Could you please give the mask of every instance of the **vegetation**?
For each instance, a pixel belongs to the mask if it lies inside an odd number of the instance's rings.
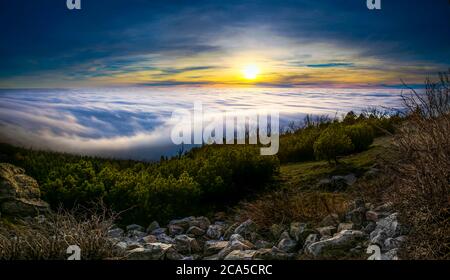
[[[61,210],[48,216],[45,220],[40,220],[39,217],[11,222],[4,219],[0,221],[0,260],[56,260],[67,259],[69,255],[66,253],[68,246],[75,244],[80,247],[81,259],[86,260],[97,260],[109,258],[117,258],[121,257],[121,253],[114,249],[114,244],[108,239],[108,230],[113,226],[115,215],[107,211],[103,207],[103,210],[94,212],[65,211]]]
[[[61,205],[69,209],[77,205],[87,205],[93,201],[101,200],[114,211],[120,212],[125,211],[122,215],[123,222],[147,222],[154,219],[162,221],[179,216],[184,216],[235,202],[249,193],[262,190],[278,171],[279,163],[276,157],[259,155],[259,148],[252,146],[208,146],[190,151],[184,155],[155,163],[103,159],[40,151],[35,151],[2,145],[1,150],[9,162],[25,168],[27,174],[33,177],[39,182],[44,200],[50,203],[53,208],[57,208]]]
[[[332,159],[338,164],[338,156],[342,156],[351,152],[354,148],[354,147],[350,138],[340,126],[330,126],[321,133],[319,137],[314,144],[314,152],[315,156],[319,159],[325,159],[330,163]]]

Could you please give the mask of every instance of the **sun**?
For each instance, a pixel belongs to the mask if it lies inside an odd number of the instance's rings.
[[[243,74],[245,79],[247,79],[251,80],[256,79],[258,74],[260,73],[260,69],[255,65],[248,65],[244,67],[242,71]]]

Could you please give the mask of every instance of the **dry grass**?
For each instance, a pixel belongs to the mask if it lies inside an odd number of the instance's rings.
[[[252,202],[243,203],[239,209],[238,216],[242,219],[252,219],[258,225],[261,230],[269,229],[272,224],[288,224],[293,221],[304,222],[314,224],[320,222],[323,218],[331,213],[336,213],[342,216],[346,211],[348,207],[348,199],[344,194],[313,192],[286,191],[279,191],[267,194]]]
[[[450,158],[450,83],[448,74],[442,74],[437,82],[427,81],[425,93],[418,93],[413,90],[411,94],[404,96],[404,103],[408,111],[407,121],[396,136],[394,143],[394,151],[398,156],[396,161],[391,163],[393,173],[394,184],[391,195],[403,218],[412,228],[403,257],[417,259],[448,259],[450,255]]]
[[[114,249],[114,245],[107,237],[108,230],[113,226],[114,216],[107,211],[95,212],[84,210],[86,212],[81,216],[78,215],[79,211],[65,211],[61,210],[56,213],[50,215],[44,220],[37,218],[33,218],[11,222],[4,220],[0,222],[0,260],[62,260],[67,259],[69,255],[66,252],[68,246],[73,245],[78,245],[81,249],[81,260],[100,259],[117,257],[117,253]]]

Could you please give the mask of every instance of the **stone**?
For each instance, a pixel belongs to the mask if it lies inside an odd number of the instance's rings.
[[[399,248],[401,244],[402,243],[406,240],[406,236],[397,236],[399,237],[391,238],[387,238],[384,242],[384,244],[383,249],[388,251],[394,249]]]
[[[337,226],[339,223],[339,216],[336,214],[331,214],[327,216],[318,224],[322,227],[331,226]]]
[[[151,244],[147,244],[145,248],[138,248],[131,250],[127,252],[127,259],[132,260],[158,260],[163,259],[165,254],[173,245],[171,245],[160,243],[149,243]]]
[[[138,240],[142,238],[147,235],[146,233],[141,231],[135,230],[132,230],[128,231],[126,235],[128,235],[126,236],[132,239]]]
[[[309,234],[306,238],[304,242],[303,248],[305,248],[309,246],[311,244],[319,241],[319,235],[317,234]]]
[[[297,242],[294,240],[289,238],[285,238],[280,240],[277,246],[277,248],[281,250],[282,251],[289,253],[294,252],[297,246]]]
[[[190,253],[198,252],[200,251],[200,247],[196,240],[196,239],[190,237],[186,235],[179,235],[174,238],[175,246],[178,252],[183,253],[192,254]]]
[[[167,244],[173,244],[175,243],[174,239],[170,237],[164,233],[161,234],[157,235],[156,236],[156,237],[158,241],[159,242]]]
[[[365,214],[366,220],[376,222],[378,221],[378,213],[374,211],[367,211]]]
[[[251,248],[240,235],[233,235],[230,239],[230,240],[227,246],[224,248],[218,253],[219,259],[223,259],[231,252],[235,250],[250,250]],[[235,237],[237,236],[241,238],[239,238]]]
[[[363,224],[365,221],[365,216],[366,208],[364,207],[358,207],[348,212],[345,216],[345,220],[348,222],[353,223],[354,226],[360,228]]]
[[[290,225],[289,235],[296,241],[298,242],[303,240],[303,234],[307,228],[307,224],[303,223],[296,222],[292,222]]]
[[[170,260],[186,260],[186,256],[184,256],[177,251],[172,247],[168,249],[165,254],[165,259]]]
[[[388,202],[384,204],[378,206],[373,209],[376,212],[392,212],[393,210],[393,204],[390,202]]]
[[[328,249],[331,249],[339,247],[351,246],[354,242],[362,240],[366,236],[363,232],[355,230],[345,230],[340,232],[335,236],[331,238],[313,243],[306,247],[306,253],[307,253],[315,257],[320,256],[322,252]]]
[[[324,226],[326,227],[322,227],[316,228],[317,232],[322,236],[332,236],[335,232],[336,234],[336,227],[334,226]]]
[[[290,260],[295,258],[295,254],[291,253],[287,253],[283,251],[282,251],[276,247],[273,247],[269,249],[258,249],[255,253],[253,257],[253,259],[258,260]]]
[[[364,231],[366,234],[370,234],[371,232],[375,230],[376,226],[376,223],[374,222],[368,222],[366,226],[364,227]]]
[[[167,229],[165,228],[157,228],[153,230],[149,233],[152,235],[159,236],[157,235],[165,234],[167,233]]]
[[[398,215],[397,213],[393,213],[387,217],[379,220],[376,224],[375,230],[370,233],[370,239],[373,244],[377,244],[381,246],[384,244],[385,239],[392,237],[396,237],[404,233],[404,231],[399,223],[397,219]]]
[[[208,240],[210,241],[206,241],[204,245],[204,255],[209,256],[207,255],[212,255],[216,254],[226,247],[227,247],[229,242],[227,241],[222,241],[212,240]]]
[[[256,226],[252,220],[250,219],[248,219],[237,227],[234,232],[235,233],[245,237],[256,231]]]
[[[180,226],[176,225],[169,225],[168,228],[169,234],[170,236],[174,236],[183,234],[184,230],[184,228]]]
[[[131,242],[127,244],[127,250],[132,250],[138,248],[142,248],[144,247],[140,244],[136,242]]]
[[[202,217],[197,217],[190,221],[189,222],[189,226],[192,227],[197,227],[201,229],[206,231],[210,225],[211,224],[208,218],[206,217],[200,216]]]
[[[381,260],[399,260],[398,255],[398,248],[396,248],[391,250],[381,255]]]
[[[337,232],[340,232],[344,230],[350,230],[354,229],[354,227],[353,223],[341,223],[338,225]]]
[[[4,215],[24,217],[29,216],[37,216],[37,215],[50,212],[50,208],[47,202],[40,199],[40,194],[41,196],[39,185],[35,179],[25,174],[25,170],[8,163],[0,163],[0,212]]]
[[[178,226],[186,230],[191,226],[191,223],[196,219],[193,217],[185,217],[187,218],[172,220],[169,222],[169,226]]]
[[[255,247],[258,249],[269,248],[273,247],[273,244],[267,241],[263,240],[257,240],[255,244]]]
[[[121,228],[115,227],[117,228],[113,228],[109,230],[108,231],[108,236],[112,238],[119,238],[123,237],[124,233],[124,232]]]
[[[235,230],[239,225],[239,223],[235,223],[233,224],[226,229],[223,235],[223,239],[225,240],[229,240],[231,235],[233,235]]]
[[[270,232],[273,238],[277,240],[281,239],[280,238],[280,235],[285,231],[285,227],[279,224],[273,224],[270,228]]]
[[[155,243],[159,241],[157,239],[156,236],[152,235],[146,235],[148,236],[144,236],[142,239],[142,242],[147,243]]]
[[[121,242],[117,242],[114,246],[116,246],[114,247],[121,251],[125,251],[127,248],[128,247],[126,242],[120,241]]]
[[[243,250],[245,251],[237,250],[233,250],[235,251],[231,251],[224,259],[225,260],[252,260],[257,251],[253,250]]]
[[[147,233],[151,233],[155,230],[160,228],[160,226],[158,222],[157,221],[153,221],[147,228]]]
[[[187,231],[186,234],[196,236],[201,236],[205,234],[205,230],[199,227],[195,226],[191,226]]]
[[[206,234],[209,238],[214,239],[219,239],[222,235],[223,227],[219,225],[210,225],[207,230]]]
[[[144,227],[141,226],[136,224],[130,224],[132,225],[128,225],[126,228],[127,231],[136,231],[143,232],[145,231]]]
[[[202,260],[219,260],[218,254],[214,254],[214,255],[203,257]]]

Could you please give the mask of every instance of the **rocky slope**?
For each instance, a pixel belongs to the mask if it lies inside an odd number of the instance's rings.
[[[49,211],[49,206],[47,203],[40,199],[40,191],[37,181],[26,175],[23,169],[7,163],[0,163],[0,214],[19,216],[34,216],[40,213],[45,213]]]
[[[338,255],[354,258],[367,258],[371,252],[375,259],[393,260],[398,259],[397,253],[399,246],[404,239],[407,229],[398,222],[397,215],[388,204],[375,207],[371,205],[356,202],[352,210],[341,220],[335,215],[328,216],[321,222],[320,227],[312,228],[306,223],[298,222],[292,222],[288,228],[275,224],[270,229],[272,238],[263,238],[258,232],[256,225],[250,220],[240,223],[230,224],[219,218],[212,221],[205,217],[188,217],[171,221],[164,227],[160,227],[156,221],[151,223],[146,229],[139,225],[128,225],[125,231],[119,228],[111,229],[109,233],[112,241],[116,243],[117,249],[124,252],[127,259],[138,260],[156,260],[160,259],[181,260],[197,259],[212,260],[255,260],[259,259],[268,260],[282,260],[312,258],[332,258]]]

